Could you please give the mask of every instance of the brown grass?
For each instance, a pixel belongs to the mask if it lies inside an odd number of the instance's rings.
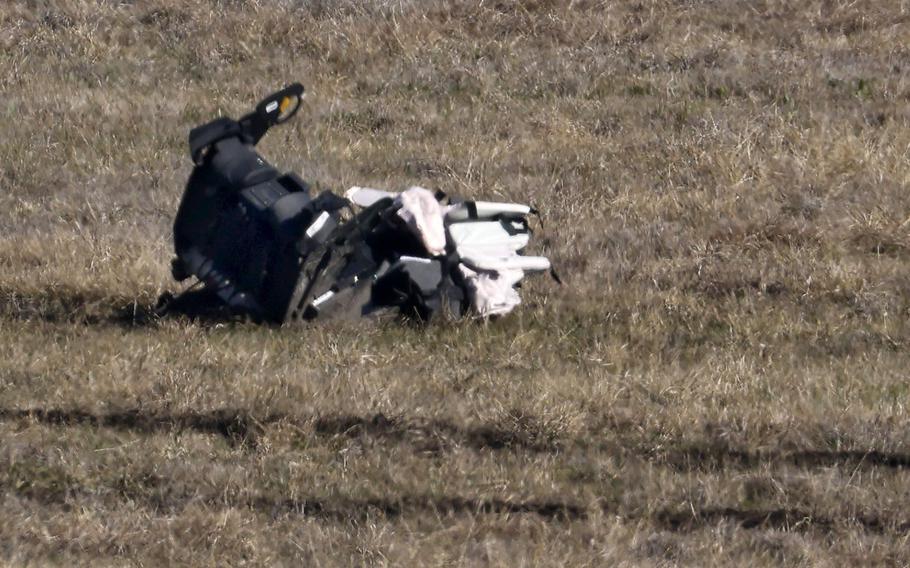
[[[0,558],[8,564],[111,565],[525,565],[910,564],[910,386],[910,299],[910,5],[902,1],[610,2],[393,2],[209,0],[88,1],[14,0],[0,4]],[[521,311],[501,321],[415,328],[382,323],[289,329],[153,319],[149,311],[159,293],[169,290],[170,224],[190,168],[185,141],[189,128],[218,113],[239,115],[261,96],[295,79],[310,91],[298,120],[266,137],[261,150],[274,163],[336,191],[357,184],[397,189],[415,183],[457,194],[532,202],[542,209],[547,224],[535,241],[569,280],[562,289],[543,279],[528,282]]]

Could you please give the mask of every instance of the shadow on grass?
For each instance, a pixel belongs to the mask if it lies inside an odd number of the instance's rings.
[[[239,320],[221,304],[213,294],[202,291],[191,291],[176,297],[165,293],[154,303],[148,301],[147,297],[133,299],[121,296],[112,296],[96,291],[63,287],[25,293],[14,289],[0,288],[0,318],[21,321],[41,321],[49,323],[65,323],[90,326],[114,325],[126,328],[152,326],[164,318],[183,317],[195,322],[205,324],[214,324]]]
[[[204,503],[214,511],[220,508],[249,509],[275,518],[286,515],[326,520],[347,525],[353,522],[375,522],[377,517],[396,519],[430,514],[439,517],[495,515],[500,516],[534,515],[547,522],[589,521],[596,513],[635,524],[646,522],[661,530],[676,532],[689,532],[727,524],[745,530],[769,530],[806,533],[811,532],[829,534],[840,528],[858,528],[864,532],[878,534],[903,534],[910,530],[910,522],[863,514],[840,517],[825,517],[808,510],[784,508],[770,509],[725,507],[693,507],[683,510],[666,508],[653,511],[629,510],[614,501],[586,506],[562,500],[548,499],[515,500],[495,497],[481,498],[452,495],[413,494],[396,497],[377,497],[357,498],[340,494],[288,499],[275,495],[263,494],[226,499],[224,495],[204,496],[194,487],[175,488],[167,478],[147,471],[135,475],[106,480],[111,492],[101,492],[111,498],[145,508],[158,514],[177,512],[192,504]],[[19,461],[0,476],[0,490],[7,495],[13,495],[45,505],[72,507],[82,501],[99,499],[98,484],[86,488],[65,469],[40,462]]]
[[[849,450],[802,450],[786,452],[751,452],[720,446],[706,446],[679,450],[671,450],[655,456],[653,461],[661,462],[677,470],[714,470],[728,468],[754,468],[764,464],[785,463],[799,467],[866,466],[878,466],[892,468],[910,468],[910,454],[893,452]]]
[[[686,532],[714,526],[723,523],[730,523],[747,530],[774,530],[792,532],[808,532],[812,530],[828,533],[839,525],[860,527],[865,532],[880,534],[892,532],[899,534],[910,530],[910,521],[890,521],[878,516],[870,515],[859,515],[842,518],[836,521],[832,518],[816,515],[809,511],[797,509],[744,509],[728,507],[706,508],[681,511],[661,510],[654,513],[651,519],[654,524],[663,529],[675,532]]]
[[[381,413],[363,416],[351,414],[324,414],[306,417],[276,413],[263,416],[255,416],[245,410],[224,408],[207,411],[166,414],[133,409],[103,413],[93,413],[79,409],[40,408],[24,409],[0,408],[0,421],[27,420],[58,426],[82,425],[143,433],[189,430],[221,436],[234,446],[244,446],[255,450],[266,426],[279,423],[296,428],[304,435],[320,437],[369,438],[396,444],[408,444],[418,453],[438,455],[460,446],[477,450],[516,451],[531,453],[563,453],[576,449],[595,448],[601,453],[638,459],[682,471],[706,471],[730,469],[752,469],[765,465],[789,465],[808,468],[825,467],[881,467],[899,469],[910,468],[910,454],[875,450],[814,450],[748,452],[719,445],[673,449],[657,452],[636,442],[625,442],[621,439],[602,444],[592,443],[589,439],[559,439],[531,417],[522,422],[500,421],[462,425],[450,420],[387,416]]]
[[[440,496],[436,497],[411,495],[398,498],[372,498],[359,500],[337,497],[330,500],[302,499],[275,501],[264,498],[255,499],[247,503],[250,508],[271,513],[294,513],[316,518],[328,518],[338,521],[362,520],[376,514],[389,518],[397,518],[413,514],[430,513],[442,516],[469,515],[505,515],[534,514],[547,520],[566,521],[580,520],[588,517],[588,510],[578,505],[559,501],[541,500],[514,501],[496,498],[479,499],[456,496]]]
[[[233,409],[219,409],[207,412],[190,412],[175,414],[152,413],[135,409],[96,414],[80,409],[12,409],[0,408],[0,421],[29,420],[56,426],[84,425],[146,434],[186,430],[221,436],[233,446],[244,446],[255,450],[266,425],[281,423],[297,428],[303,432],[310,431],[317,437],[370,437],[411,444],[421,453],[439,454],[457,445],[489,450],[514,449],[531,452],[556,451],[556,446],[533,428],[513,429],[497,424],[483,424],[465,427],[446,420],[404,420],[379,414],[368,417],[349,415],[323,415],[309,419],[277,414],[255,417],[244,411]]]
[[[840,526],[854,526],[871,533],[901,533],[910,530],[910,522],[868,515],[834,518],[799,509],[762,509],[727,507],[678,509],[666,508],[649,512],[626,511],[616,502],[603,502],[593,508],[556,500],[535,500],[517,501],[495,498],[476,499],[459,496],[406,495],[401,497],[355,499],[339,495],[331,498],[278,499],[268,496],[258,496],[230,504],[272,514],[295,514],[344,522],[378,515],[394,518],[417,514],[454,515],[509,515],[532,514],[549,521],[571,521],[588,519],[596,512],[634,522],[644,520],[665,531],[686,532],[726,523],[745,529],[803,532],[814,531],[829,532]],[[178,414],[149,413],[134,410],[97,414],[77,409],[0,409],[0,421],[22,420],[60,426],[83,425],[144,433],[191,430],[223,437],[230,445],[256,449],[265,425],[282,422],[321,437],[349,437],[366,436],[413,444],[417,450],[426,439],[449,440],[433,443],[439,452],[450,444],[459,444],[478,449],[507,449],[532,452],[561,450],[539,444],[530,433],[507,429],[497,424],[466,427],[440,420],[424,421],[389,418],[379,413],[368,418],[351,415],[324,415],[306,420],[278,414],[256,418],[245,412],[228,409]],[[870,465],[901,468],[910,465],[909,456],[876,452],[835,452],[809,451],[761,456],[742,452],[716,450],[713,454],[702,449],[641,458],[661,462],[671,467],[704,467],[706,462],[738,467],[757,465],[769,460],[808,466]],[[46,467],[29,468],[22,463],[0,480],[10,492],[44,503],[68,503],[92,492],[83,490],[64,472],[48,472]],[[175,510],[198,500],[198,494],[186,498],[165,488],[169,481],[154,475],[131,479],[116,488],[120,497],[160,510]]]
[[[364,519],[377,514],[390,518],[429,513],[444,516],[467,515],[511,515],[532,514],[549,521],[581,521],[589,519],[596,510],[607,516],[617,517],[629,522],[649,521],[660,529],[676,532],[686,532],[715,526],[724,523],[732,524],[744,530],[772,530],[792,532],[830,532],[838,526],[857,526],[866,532],[878,534],[901,534],[910,530],[910,522],[888,520],[874,515],[866,516],[861,515],[836,520],[799,509],[696,508],[680,512],[663,509],[644,515],[622,511],[615,505],[605,503],[594,509],[563,501],[543,500],[514,501],[495,498],[479,499],[451,496],[434,497],[415,495],[409,495],[394,499],[377,498],[358,500],[342,497],[323,500],[296,500],[273,501],[263,497],[245,503],[250,508],[275,514],[284,512],[344,522]]]
[[[248,444],[254,447],[263,423],[276,422],[281,417],[266,417],[263,422],[255,421],[247,414],[232,410],[218,410],[210,412],[196,412],[180,414],[159,414],[149,413],[138,410],[128,410],[99,414],[77,409],[0,409],[0,420],[31,420],[50,425],[65,426],[82,425],[148,434],[162,432],[189,430],[222,436],[232,445]]]

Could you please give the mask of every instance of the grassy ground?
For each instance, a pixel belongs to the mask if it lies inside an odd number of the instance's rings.
[[[14,0],[0,4],[0,558],[9,564],[498,565],[910,564],[910,325],[910,4],[902,0],[554,2],[311,2],[235,0],[146,1]],[[189,128],[221,112],[237,116],[267,92],[295,79],[310,91],[298,120],[266,138],[261,150],[274,163],[334,190],[357,184],[398,189],[414,183],[456,194],[535,203],[547,219],[536,248],[553,259],[569,283],[562,289],[541,278],[525,288],[523,309],[500,321],[417,328],[386,324],[280,329],[150,318],[156,296],[169,289],[170,224],[190,168],[185,140]]]

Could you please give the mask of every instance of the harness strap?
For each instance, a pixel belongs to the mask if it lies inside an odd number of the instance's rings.
[[[549,273],[552,279],[557,282],[560,286],[564,285],[563,281],[562,280],[556,270],[555,268],[551,263],[551,267]]]
[[[541,229],[545,229],[544,219],[543,218],[539,210],[531,205],[529,213],[537,218],[539,223],[540,223]]]

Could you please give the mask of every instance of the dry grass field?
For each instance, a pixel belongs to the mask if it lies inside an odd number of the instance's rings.
[[[494,565],[910,565],[910,2],[903,0],[374,1],[333,0],[7,0],[0,4],[0,561],[12,565]],[[328,189],[362,185],[399,189],[414,183],[455,194],[535,203],[545,216],[533,250],[551,256],[567,282],[562,288],[542,277],[528,283],[522,308],[504,320],[421,327],[378,323],[275,329],[242,322],[204,322],[151,315],[158,294],[180,289],[169,277],[170,227],[190,166],[186,148],[188,129],[220,113],[237,116],[274,89],[296,79],[308,86],[307,100],[296,121],[266,136],[260,150],[272,162]]]

